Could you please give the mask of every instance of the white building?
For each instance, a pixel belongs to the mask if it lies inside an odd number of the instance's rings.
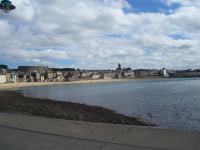
[[[92,77],[92,79],[98,79],[102,78],[102,75],[100,74],[93,74]]]
[[[6,83],[7,81],[7,76],[5,75],[0,75],[0,84]]]
[[[116,73],[112,72],[113,73],[105,73],[104,75],[104,79],[111,79],[116,78]]]
[[[170,75],[166,72],[168,71],[164,68],[161,70],[161,74],[165,77],[168,77]]]
[[[41,82],[45,82],[45,76],[42,74],[40,77]]]

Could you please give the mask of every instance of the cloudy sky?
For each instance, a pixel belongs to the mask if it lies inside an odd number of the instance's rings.
[[[107,68],[115,68],[120,61],[125,67],[140,68],[160,68],[164,67],[172,69],[200,68],[200,0],[13,0],[12,2],[16,5],[17,9],[8,14],[0,13],[0,63],[8,64],[11,68],[20,65],[46,65],[56,67],[68,67],[98,69]]]

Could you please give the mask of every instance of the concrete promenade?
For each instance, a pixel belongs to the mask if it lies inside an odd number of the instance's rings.
[[[179,131],[168,129],[159,129],[148,127],[144,127],[126,126],[105,124],[93,123],[80,122],[63,120],[51,119],[38,117],[34,117],[22,115],[16,115],[12,114],[0,113],[0,150],[200,150],[200,133],[194,132],[183,131]]]

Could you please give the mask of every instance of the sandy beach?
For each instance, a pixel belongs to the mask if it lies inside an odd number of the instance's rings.
[[[10,83],[0,84],[0,90],[3,90],[17,88],[30,87],[37,86],[43,86],[56,85],[60,84],[58,85],[74,84],[85,84],[100,83],[118,82],[129,81],[129,79],[103,79],[101,80],[82,80],[78,81],[62,82],[32,82],[16,83]]]

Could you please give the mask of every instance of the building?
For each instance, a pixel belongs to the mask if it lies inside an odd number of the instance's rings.
[[[161,76],[165,77],[169,77],[169,74],[168,74],[166,69],[164,68],[163,68],[160,73],[161,75]]]
[[[78,69],[74,71],[73,74],[72,78],[77,78],[77,79],[81,77],[81,71]]]
[[[104,79],[112,79],[117,77],[116,73],[114,72],[106,72],[108,73],[104,73]]]
[[[7,70],[5,69],[0,69],[0,74],[7,74]]]
[[[134,73],[135,77],[141,78],[152,77],[158,77],[160,72],[160,70],[154,70],[144,69],[140,69],[138,70],[134,70]]]
[[[92,75],[92,79],[95,79],[93,80],[98,79],[103,79],[103,74],[99,73],[95,73]]]
[[[135,77],[134,72],[131,68],[127,68],[123,70],[124,79],[125,78],[134,78]]]
[[[6,83],[7,81],[7,76],[2,74],[0,74],[0,84]]]
[[[200,70],[196,69],[198,70],[179,70],[172,72],[174,73],[170,72],[169,75],[169,77],[174,77],[181,78],[185,77],[183,78],[192,77],[200,77]]]
[[[36,72],[35,74],[35,78],[36,82],[40,82],[41,80],[41,76],[39,72]]]
[[[45,73],[48,69],[48,67],[42,66],[19,66],[18,69],[18,71],[25,73],[37,73],[35,72],[41,73]]]
[[[2,68],[0,70],[0,84],[6,83],[7,81],[7,76],[6,73],[7,75],[7,70],[6,69],[2,69],[5,67],[1,65]]]
[[[16,83],[17,81],[17,75],[14,73],[8,73],[6,74],[7,82],[10,83]]]
[[[40,79],[41,82],[45,82],[46,81],[45,74],[41,74]]]
[[[47,77],[50,81],[63,81],[61,82],[65,81],[69,81],[70,79],[73,75],[75,71],[75,69],[73,68],[49,68],[47,72],[46,71]]]
[[[121,64],[119,62],[118,67],[116,70],[122,70]]]
[[[92,77],[94,73],[90,71],[85,71],[85,70],[81,72],[81,78],[87,78],[87,79]]]
[[[59,82],[64,82],[65,80],[65,78],[62,72],[61,71],[57,71],[56,74],[56,81]]]

